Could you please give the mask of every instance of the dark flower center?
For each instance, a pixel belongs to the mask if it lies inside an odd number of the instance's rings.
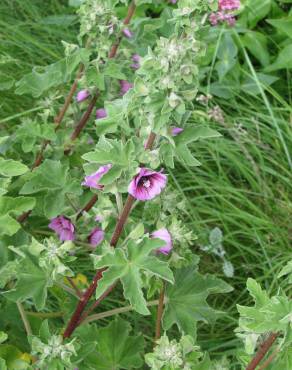
[[[151,184],[150,180],[146,177],[142,177],[141,180],[142,186],[148,189],[151,185]]]

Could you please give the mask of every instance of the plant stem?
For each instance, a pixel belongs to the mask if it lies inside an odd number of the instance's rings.
[[[71,288],[65,284],[61,282],[56,282],[56,286],[57,285],[61,288],[75,297],[75,298],[80,299],[79,295],[74,291],[76,290]]]
[[[73,331],[74,331],[77,326],[81,316],[87,304],[91,297],[94,293],[97,286],[98,279],[99,280],[102,276],[102,274],[103,270],[98,270],[95,275],[93,281],[80,300],[75,311],[72,316],[63,335],[64,339],[70,337]]]
[[[246,368],[246,370],[254,370],[265,356],[275,341],[279,335],[279,333],[271,333],[267,339],[263,342],[255,355],[251,361]]]
[[[130,22],[135,12],[136,8],[135,1],[132,1],[130,5],[129,6],[127,15],[125,19],[124,20],[124,25],[128,25]],[[119,37],[115,44],[112,47],[109,53],[109,59],[111,59],[115,57],[118,50],[118,48],[122,39],[122,37]]]
[[[157,309],[157,317],[156,321],[155,338],[155,344],[157,341],[161,336],[161,323],[162,319],[164,302],[165,294],[165,289],[166,285],[164,281],[163,280],[163,285],[160,292],[158,308]]]
[[[76,92],[78,85],[78,83],[83,73],[84,69],[84,64],[80,64],[76,77],[66,98],[64,104],[59,112],[59,114],[55,117],[54,121],[57,127],[58,126],[61,124],[66,112],[68,109],[74,94]]]
[[[70,137],[71,141],[72,142],[76,140],[85,126],[95,106],[98,96],[98,92],[96,91],[91,99],[87,109],[78,123]]]
[[[97,194],[94,194],[87,204],[83,207],[81,211],[78,212],[80,213],[78,213],[76,218],[77,220],[81,217],[84,212],[88,212],[94,205],[98,199],[98,198]]]
[[[31,336],[32,334],[32,332],[30,324],[27,318],[26,313],[21,302],[19,301],[16,302],[16,303],[21,317],[27,334],[27,336]]]
[[[41,318],[55,318],[62,317],[64,316],[64,312],[51,312],[45,313],[39,312],[25,311],[25,313],[27,316],[31,316]]]
[[[135,198],[129,194],[126,201],[117,223],[110,242],[110,245],[114,247],[116,246],[121,234],[123,230],[123,228],[127,220],[133,205],[135,201]]]
[[[70,320],[64,333],[64,338],[69,338],[80,322],[81,324],[81,318],[84,319],[84,315],[82,318],[82,314],[86,307],[89,300],[94,293],[97,286],[98,280],[102,278],[102,272],[106,270],[104,269],[97,271],[93,280],[91,284],[85,293],[82,300],[80,300],[74,313]],[[119,218],[114,231],[110,242],[111,246],[115,247],[120,237],[135,200],[130,194],[127,199],[122,212]],[[90,312],[112,291],[116,284],[115,282],[93,305],[88,312]],[[148,145],[147,149],[151,149],[155,139],[155,134],[151,133],[147,141]]]
[[[277,348],[276,349],[268,358],[260,367],[259,370],[263,370],[269,366],[273,361],[279,352],[279,350],[281,349]]]
[[[103,318],[108,317],[122,313],[128,312],[133,310],[134,308],[131,306],[125,306],[127,307],[122,307],[114,309],[96,314],[89,316],[82,321],[82,323],[86,324],[92,322],[92,321],[96,321]],[[159,304],[159,302],[158,300],[155,300],[147,302],[147,306],[149,307],[151,306],[155,306]]]

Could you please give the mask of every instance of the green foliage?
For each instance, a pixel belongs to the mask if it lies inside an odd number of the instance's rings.
[[[28,171],[28,167],[22,163],[17,161],[11,160],[6,160],[2,158],[0,158],[0,174],[5,177],[8,177],[19,176],[27,172]]]
[[[30,94],[34,97],[39,97],[50,88],[55,87],[63,83],[66,83],[72,79],[72,74],[78,66],[80,62],[86,62],[89,58],[89,52],[85,49],[80,49],[79,51],[57,62],[45,67],[35,67],[32,72],[26,75],[20,80],[16,84],[16,93],[20,95],[25,94]]]
[[[38,204],[38,212],[45,215],[49,219],[57,216],[63,212],[66,202],[66,194],[82,195],[82,190],[80,186],[80,182],[71,178],[69,172],[69,166],[58,161],[50,160],[45,160],[41,166],[40,166],[27,177],[26,182],[20,191],[20,194],[26,195],[35,194]]]
[[[176,324],[180,331],[191,336],[196,336],[196,323],[199,321],[209,322],[215,319],[218,312],[209,306],[206,300],[210,294],[225,293],[232,291],[232,287],[227,284],[223,281],[211,275],[202,275],[197,272],[197,267],[193,266],[176,270],[175,275],[175,284],[172,286],[168,286],[166,292],[167,303],[163,318],[163,326],[166,331],[175,324]]]
[[[27,255],[18,266],[17,275],[17,283],[16,287],[9,291],[4,293],[7,298],[12,300],[15,302],[20,301],[24,301],[31,297],[37,309],[40,310],[44,308],[46,302],[47,296],[48,282],[50,279],[49,275],[48,275],[40,268],[36,259]]]
[[[18,216],[24,212],[26,212],[34,208],[35,204],[35,199],[31,197],[14,197],[16,198],[5,196],[0,196],[0,230],[2,234],[7,235],[14,235],[20,228],[20,224],[11,216]]]
[[[268,294],[264,291],[256,281],[252,279],[248,279],[247,284],[247,288],[255,303],[254,307],[247,307],[239,305],[237,306],[240,314],[239,324],[240,330],[253,332],[257,334],[261,334],[270,331],[280,331],[285,332],[289,330],[291,318],[292,304],[288,297],[284,294],[275,296],[269,298]]]
[[[93,346],[90,354],[85,357],[85,362],[90,369],[97,368],[101,370],[116,369],[126,369],[141,368],[142,364],[142,359],[141,354],[144,348],[144,341],[142,335],[130,335],[131,327],[129,323],[120,318],[116,318],[106,327],[97,329],[97,326],[85,326],[78,329],[77,334],[83,346],[88,347],[93,344]]]
[[[150,313],[147,307],[142,290],[142,281],[141,272],[147,272],[163,279],[169,282],[173,283],[173,275],[166,262],[161,261],[155,256],[149,254],[165,244],[160,239],[152,239],[144,238],[141,242],[129,241],[125,249],[119,248],[109,252],[103,256],[99,257],[95,257],[94,264],[96,269],[108,268],[103,274],[102,278],[99,282],[96,292],[97,299],[113,284],[120,278],[123,288],[125,298],[129,300],[134,309],[141,314],[146,315]]]

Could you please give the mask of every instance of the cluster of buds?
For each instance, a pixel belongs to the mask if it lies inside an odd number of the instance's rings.
[[[38,359],[37,363],[38,367],[42,368],[46,368],[50,364],[56,359],[60,359],[66,367],[71,365],[70,357],[76,356],[76,352],[73,344],[74,340],[68,343],[63,344],[63,340],[62,336],[52,335],[49,340],[47,344],[42,342],[39,338],[35,337],[32,338],[32,354],[37,355]]]

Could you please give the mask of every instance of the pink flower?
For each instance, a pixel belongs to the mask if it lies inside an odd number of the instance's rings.
[[[64,216],[59,216],[57,217],[52,219],[48,227],[53,230],[59,235],[59,239],[62,241],[71,240],[71,241],[75,239],[75,235],[74,234],[75,228],[74,226],[69,219]]]
[[[171,132],[172,136],[176,136],[180,134],[180,133],[184,131],[184,129],[179,127],[173,127],[171,130]]]
[[[167,229],[166,228],[162,228],[152,233],[151,236],[153,238],[157,238],[162,240],[165,241],[165,245],[159,248],[157,251],[166,255],[170,253],[173,247],[172,245],[172,241],[171,236]]]
[[[105,187],[104,186],[99,184],[99,182],[104,175],[111,169],[112,165],[110,164],[108,164],[100,167],[97,172],[94,173],[85,177],[85,181],[81,183],[83,184],[82,185],[92,188],[98,189],[101,190]]]
[[[120,86],[120,93],[122,96],[125,95],[128,91],[129,90],[133,87],[133,84],[125,80],[119,80]]]
[[[140,168],[139,174],[135,176],[129,185],[128,190],[129,194],[130,194],[135,198],[142,201],[150,200],[159,195],[166,185],[167,179],[166,175],[160,172],[156,172],[150,169],[144,168]]]
[[[177,2],[177,0],[169,0],[171,4],[176,4]]]
[[[127,28],[124,28],[126,29],[122,29],[124,30],[122,31],[125,37],[128,38],[132,38],[133,36],[132,32]]]
[[[235,17],[231,14],[226,14],[225,16],[225,20],[230,27],[233,27],[235,25],[236,21]]]
[[[101,119],[107,117],[107,113],[105,109],[103,108],[99,108],[101,109],[97,109],[96,112],[96,119]]]
[[[94,228],[88,237],[88,240],[90,244],[94,247],[97,247],[104,239],[104,231],[98,227]]]
[[[212,25],[212,26],[216,26],[219,22],[225,22],[230,26],[234,26],[236,21],[236,20],[233,14],[229,13],[225,13],[224,11],[219,11],[221,12],[212,13],[209,18],[209,20]]]
[[[241,4],[240,1],[241,0],[219,0],[219,10],[235,10],[239,9]]]
[[[217,13],[211,13],[209,17],[209,20],[212,26],[216,26],[218,23],[218,17]]]
[[[76,100],[79,103],[85,100],[89,97],[90,93],[88,90],[84,89],[85,90],[81,90],[77,93]]]
[[[103,217],[100,215],[96,215],[95,220],[95,221],[100,222],[104,221],[103,220]]]

